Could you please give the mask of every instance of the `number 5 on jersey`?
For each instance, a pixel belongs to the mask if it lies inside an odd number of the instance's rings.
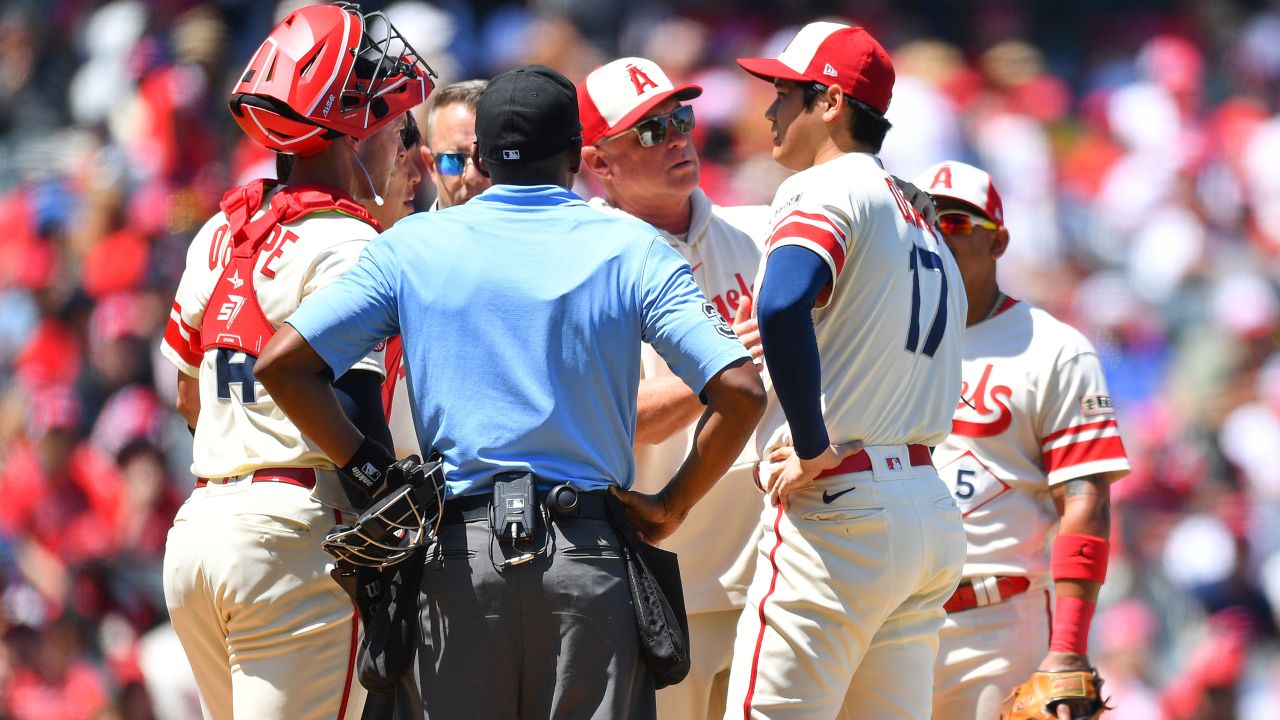
[[[969,451],[939,469],[939,475],[949,486],[963,517],[968,517],[971,513],[988,504],[1011,489],[1008,484],[996,476]]]

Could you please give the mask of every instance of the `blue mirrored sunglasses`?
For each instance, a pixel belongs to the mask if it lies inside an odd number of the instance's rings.
[[[469,153],[459,152],[452,152],[450,153],[439,153],[434,155],[434,162],[441,175],[446,176],[457,176],[462,174],[471,157]]]

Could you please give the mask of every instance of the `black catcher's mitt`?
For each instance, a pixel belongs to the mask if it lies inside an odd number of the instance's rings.
[[[407,558],[417,549],[433,540],[440,521],[445,491],[443,466],[437,457],[423,464],[414,455],[392,464],[387,472],[388,491],[359,516],[353,524],[340,524],[330,530],[322,544],[323,549],[334,557],[340,570],[359,568],[386,568]]]

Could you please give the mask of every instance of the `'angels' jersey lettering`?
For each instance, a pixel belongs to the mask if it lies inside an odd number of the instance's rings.
[[[221,212],[207,222],[189,246],[186,268],[179,284],[161,351],[182,373],[199,378],[201,408],[194,439],[192,473],[201,477],[226,477],[247,473],[262,467],[332,467],[332,463],[306,440],[253,377],[253,356],[227,348],[203,347],[200,331],[207,311],[227,321],[243,309],[245,298],[229,291],[220,307],[206,308],[218,280],[248,289],[247,279],[235,274],[222,278],[223,270],[230,258],[226,217]],[[354,262],[376,230],[359,219],[337,212],[319,212],[304,216],[299,222],[277,227],[258,256],[252,284],[263,312],[276,330],[308,295],[338,279]],[[356,368],[383,372],[381,351],[363,360]]]
[[[940,476],[951,488],[964,517],[969,549],[964,576],[1026,575],[1037,589],[1048,584],[1047,536],[1059,520],[1050,495],[1050,486],[1087,475],[1107,474],[1113,482],[1128,472],[1129,467],[1097,354],[1085,336],[1043,311],[1021,302],[1008,301],[994,317],[969,328],[964,339],[962,398],[955,408],[952,435],[933,452]]]

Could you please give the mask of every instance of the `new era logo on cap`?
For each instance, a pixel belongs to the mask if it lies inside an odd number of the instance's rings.
[[[765,80],[779,79],[839,86],[849,96],[864,103],[882,114],[887,111],[891,98],[895,73],[887,52],[864,28],[829,22],[814,22],[802,28],[777,58],[740,58],[737,63],[749,72]]]
[[[945,161],[926,170],[915,179],[915,185],[935,197],[958,200],[972,206],[980,211],[996,224],[1003,225],[1003,211],[1002,202],[989,174],[978,168],[968,164],[956,161]]]
[[[685,101],[699,96],[703,90],[697,85],[675,86],[662,69],[653,60],[637,57],[625,57],[606,64],[592,71],[578,88],[579,113],[583,127],[584,144],[593,145],[605,138],[624,132],[659,104],[669,98]]]

